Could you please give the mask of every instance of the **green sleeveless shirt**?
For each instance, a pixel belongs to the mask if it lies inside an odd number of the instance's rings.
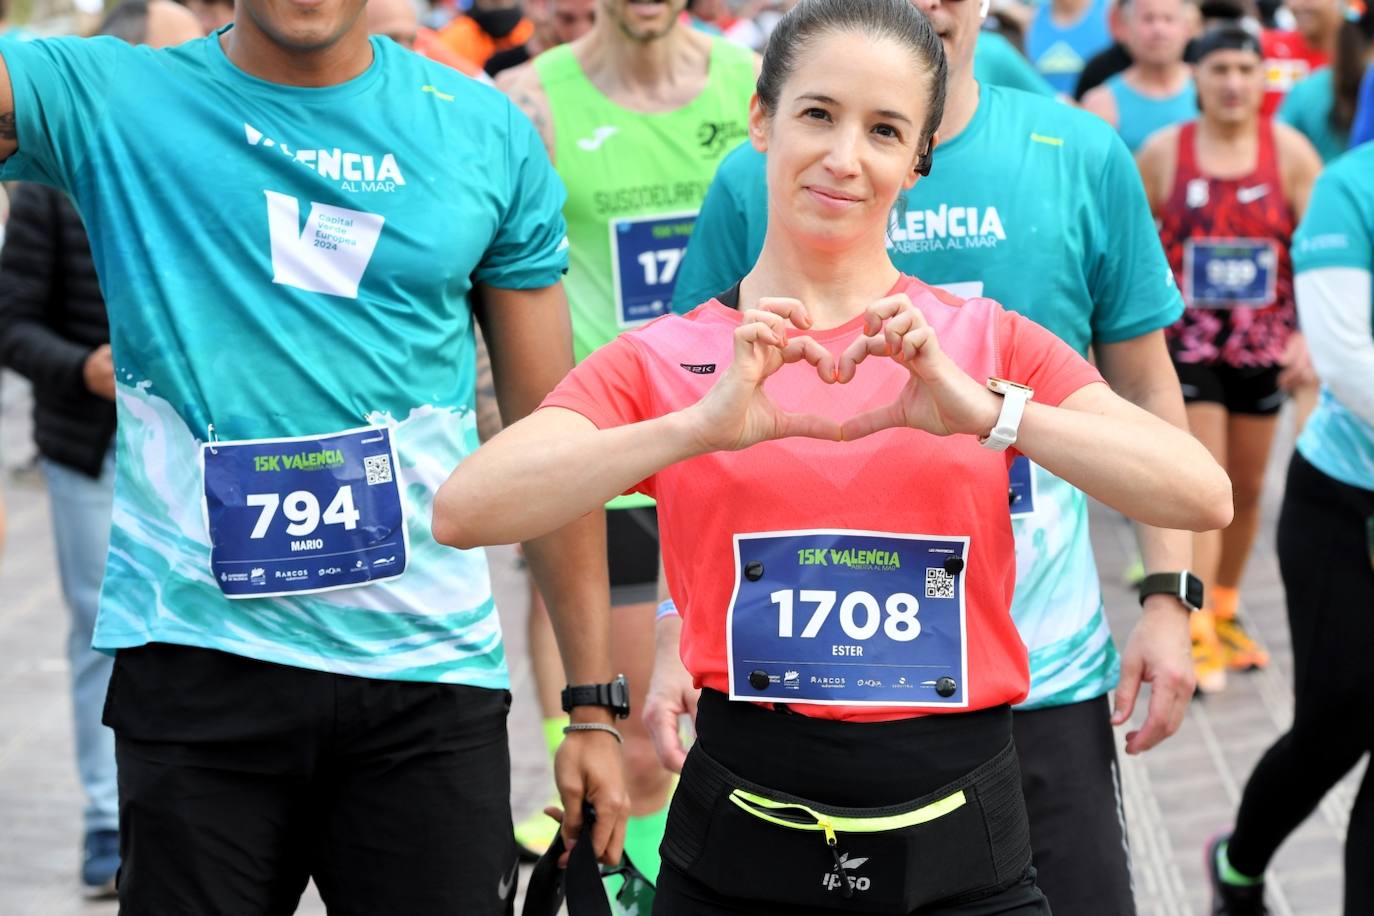
[[[568,189],[564,212],[568,227],[570,265],[564,283],[571,310],[575,357],[578,362],[625,330],[670,312],[674,280],[700,206],[720,160],[747,136],[748,103],[755,85],[753,55],[748,49],[717,39],[712,42],[707,83],[697,97],[679,109],[658,113],[628,111],[605,97],[586,76],[568,45],[553,48],[533,60],[548,99],[555,135],[554,164]]]

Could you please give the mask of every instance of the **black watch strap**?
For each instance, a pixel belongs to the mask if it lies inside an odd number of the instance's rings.
[[[1142,604],[1147,597],[1157,594],[1165,594],[1175,597],[1191,610],[1199,610],[1204,604],[1204,585],[1198,577],[1189,571],[1185,570],[1180,572],[1169,572],[1153,573],[1144,577],[1139,586],[1139,598]]]
[[[569,712],[576,706],[598,706],[610,709],[617,718],[627,718],[630,713],[628,682],[622,673],[609,683],[589,685],[572,685],[564,688],[561,695],[563,711]]]

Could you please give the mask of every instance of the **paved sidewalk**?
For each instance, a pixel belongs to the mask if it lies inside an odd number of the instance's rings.
[[[114,916],[114,903],[83,901],[76,880],[81,801],[72,759],[67,668],[63,647],[66,616],[58,592],[47,503],[40,476],[27,465],[31,454],[23,388],[11,374],[0,383],[0,481],[8,508],[8,541],[0,565],[0,826],[0,916]],[[1266,520],[1247,579],[1244,602],[1254,628],[1275,654],[1267,672],[1233,677],[1228,693],[1194,704],[1181,733],[1143,758],[1122,758],[1123,787],[1133,847],[1137,895],[1142,916],[1179,916],[1205,913],[1206,895],[1201,866],[1201,846],[1214,831],[1228,824],[1246,777],[1261,753],[1291,720],[1290,656],[1282,596],[1272,544],[1283,461],[1275,461],[1266,495]],[[1359,773],[1338,787],[1280,852],[1271,879],[1271,905],[1278,916],[1340,916],[1343,839]],[[524,651],[525,592],[511,550],[492,551],[498,602],[507,634],[515,698],[512,715],[513,803],[517,819],[544,802],[550,783]],[[1118,582],[1134,550],[1128,525],[1104,510],[1093,511],[1094,540],[1114,630],[1122,640],[1137,613],[1133,596]],[[301,914],[325,913],[312,890],[302,903]],[[1289,446],[1281,442],[1275,455],[1286,455]]]

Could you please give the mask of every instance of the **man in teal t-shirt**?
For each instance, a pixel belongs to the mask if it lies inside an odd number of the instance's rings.
[[[104,720],[116,731],[123,863],[118,890],[126,913],[288,913],[311,876],[328,903],[370,913],[506,912],[517,855],[511,837],[506,717],[509,680],[483,552],[445,549],[430,530],[434,499],[449,471],[475,448],[473,320],[480,317],[499,372],[496,387],[511,415],[532,410],[572,364],[560,278],[566,265],[562,189],[528,120],[497,92],[367,33],[362,0],[326,0],[309,6],[242,0],[235,23],[210,37],[158,52],[99,37],[0,44],[0,178],[45,182],[69,193],[84,216],[110,319],[117,386],[117,472],[113,528],[94,646],[117,655]],[[595,517],[526,547],[567,632],[586,632],[563,660],[573,681],[609,680],[604,547]],[[614,736],[584,732],[564,743],[563,785],[582,784],[602,815],[597,846],[604,855],[625,803]],[[580,819],[581,790],[562,799]],[[608,710],[589,709],[585,720],[610,722]]]
[[[891,257],[898,268],[966,297],[986,295],[1040,322],[1085,355],[1092,345],[1100,368],[1117,392],[1183,426],[1183,402],[1161,333],[1184,308],[1155,230],[1136,167],[1118,136],[1099,119],[1049,99],[975,82],[971,68],[977,7],[922,2],[945,41],[950,65],[949,92],[933,169],[893,212],[888,235]],[[1128,737],[1127,751],[1138,752],[1167,737],[1181,721],[1191,694],[1187,611],[1175,597],[1153,595],[1121,663],[1111,642],[1087,528],[1086,499],[1079,491],[1022,459],[1014,468],[1017,585],[1012,612],[1030,651],[1032,692],[1015,717],[1038,879],[1057,914],[1134,912],[1119,804],[1116,762],[1106,694],[1118,683],[1117,722],[1129,715],[1142,675],[1154,681],[1150,716],[1144,728]],[[683,312],[732,286],[752,267],[767,227],[765,157],[746,144],[726,157],[707,196],[678,276],[673,307]],[[1183,571],[1190,558],[1187,534],[1142,528],[1142,546],[1148,571]]]

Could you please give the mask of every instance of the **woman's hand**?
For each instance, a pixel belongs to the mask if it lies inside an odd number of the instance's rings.
[[[841,354],[837,380],[843,384],[853,378],[859,364],[871,355],[890,357],[908,369],[910,377],[895,401],[885,406],[854,416],[842,425],[844,440],[857,439],[883,429],[909,427],[941,436],[959,433],[986,436],[995,425],[1001,410],[1001,399],[971,377],[942,351],[933,328],[904,293],[883,298],[869,307],[865,314],[864,333]]]
[[[803,303],[795,299],[763,298],[758,307],[744,311],[742,325],[734,331],[733,362],[707,394],[683,413],[689,416],[694,434],[706,451],[744,449],[759,442],[793,436],[800,436],[838,441],[841,437],[840,423],[815,415],[786,412],[778,408],[763,390],[764,382],[784,365],[804,360],[816,368],[823,382],[835,382],[834,360],[825,348],[808,336],[788,337],[788,324],[803,330],[812,325]]]

